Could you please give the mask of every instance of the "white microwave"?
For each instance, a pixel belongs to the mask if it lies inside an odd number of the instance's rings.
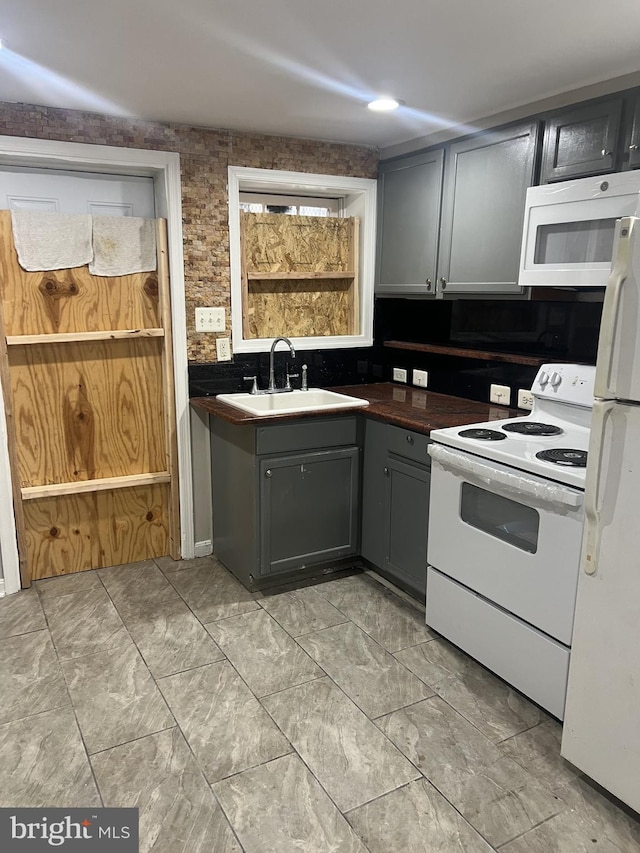
[[[526,196],[524,226],[518,283],[522,286],[554,286],[577,287],[604,286],[611,270],[616,220],[623,216],[640,216],[640,170],[538,186],[529,188]]]

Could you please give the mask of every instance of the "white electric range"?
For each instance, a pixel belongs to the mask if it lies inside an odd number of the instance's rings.
[[[428,624],[558,717],[563,716],[582,534],[584,489],[595,367],[579,365],[548,364],[541,367],[532,386],[533,408],[527,416],[432,431],[429,452],[432,458],[426,611]]]

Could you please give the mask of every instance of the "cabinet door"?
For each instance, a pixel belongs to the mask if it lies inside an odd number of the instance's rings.
[[[387,440],[390,426],[379,421],[365,419],[362,489],[361,555],[378,568],[384,568],[386,559],[385,510],[385,490],[386,486],[385,469],[387,453]]]
[[[538,123],[527,124],[494,133],[487,133],[450,145],[447,156],[438,277],[438,291],[448,293],[523,293],[517,283],[526,191],[533,182]]]
[[[264,575],[287,572],[306,566],[356,554],[358,549],[358,485],[359,451],[356,446],[334,450],[260,459],[259,467],[260,487],[260,573]]]
[[[397,579],[399,585],[406,587],[421,597],[425,597],[426,587],[427,545],[430,480],[430,469],[388,456],[386,470],[385,509],[386,519],[387,549],[385,567],[387,573]]]
[[[628,161],[627,168],[640,168],[640,96],[637,96],[633,102],[631,122],[631,129],[627,145]]]
[[[622,98],[617,98],[568,110],[549,120],[546,125],[543,151],[541,183],[606,173],[616,171],[618,167],[618,149],[622,109]]]
[[[443,170],[443,150],[437,150],[380,165],[379,177],[378,248],[376,286],[377,292],[392,294],[412,294],[434,295]]]

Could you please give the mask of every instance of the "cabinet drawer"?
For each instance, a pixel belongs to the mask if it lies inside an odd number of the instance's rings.
[[[413,431],[393,426],[388,427],[387,447],[390,452],[421,464],[430,467],[430,458],[427,451],[427,447],[431,442],[427,436]]]
[[[261,427],[256,428],[256,453],[260,455],[287,452],[293,452],[321,448],[329,448],[357,444],[357,417],[346,417],[315,419]]]

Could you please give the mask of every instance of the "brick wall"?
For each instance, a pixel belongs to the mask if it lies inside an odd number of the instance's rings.
[[[194,311],[197,306],[220,306],[225,307],[230,328],[230,288],[227,198],[227,165],[371,178],[376,176],[378,154],[373,148],[309,140],[132,120],[76,111],[21,104],[0,104],[0,134],[17,136],[179,152],[181,160],[188,354],[191,363],[215,362],[215,339],[194,332]]]

